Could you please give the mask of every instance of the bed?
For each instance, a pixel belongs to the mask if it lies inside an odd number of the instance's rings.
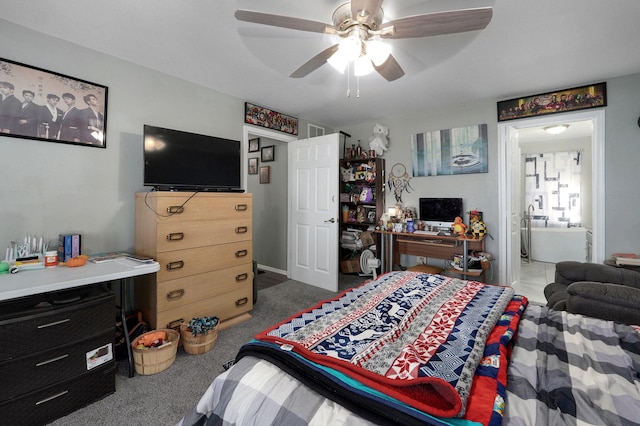
[[[435,275],[404,271],[388,273],[297,314],[265,330],[241,348],[232,367],[216,378],[194,407],[180,422],[180,426],[229,424],[282,425],[313,424],[386,425],[450,425],[635,424],[640,410],[640,334],[638,328],[548,309],[515,294],[511,288]]]

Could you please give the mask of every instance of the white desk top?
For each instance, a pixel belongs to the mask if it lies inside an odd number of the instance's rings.
[[[33,270],[21,271],[15,274],[0,274],[0,301],[65,289],[115,280],[153,273],[159,271],[159,264],[155,262],[148,264],[142,264],[135,267],[114,260],[113,261],[96,264],[88,261],[84,266],[71,268],[62,266]]]

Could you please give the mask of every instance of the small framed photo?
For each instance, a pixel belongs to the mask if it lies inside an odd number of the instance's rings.
[[[257,157],[255,158],[249,158],[248,161],[248,174],[258,174],[258,159]]]
[[[258,152],[260,147],[260,138],[249,139],[248,152]]]
[[[259,168],[259,183],[262,184],[269,184],[270,182],[270,166],[262,166],[260,167]]]
[[[261,161],[264,162],[269,162],[274,161],[274,146],[272,145],[270,146],[266,146],[261,149]]]

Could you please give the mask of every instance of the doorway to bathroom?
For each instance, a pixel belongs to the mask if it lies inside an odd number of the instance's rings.
[[[500,263],[500,280],[519,289],[529,287],[533,300],[544,302],[542,291],[545,284],[552,281],[556,262],[562,260],[603,261],[604,254],[604,109],[585,112],[559,114],[550,116],[499,123],[500,179],[500,209],[508,213],[500,217],[501,238],[499,244],[500,257],[505,261]],[[544,128],[559,124],[567,125],[565,133],[555,136],[546,134]],[[550,245],[555,249],[567,248],[570,252],[553,252],[544,248]],[[581,177],[577,180],[574,166],[578,161]],[[576,185],[580,188],[579,194],[569,192],[568,185],[575,189]],[[528,218],[538,226],[528,227]],[[559,235],[564,232],[573,232],[573,235]],[[558,177],[559,169],[565,177]],[[527,199],[527,188],[531,194]],[[532,231],[530,238],[527,229]]]

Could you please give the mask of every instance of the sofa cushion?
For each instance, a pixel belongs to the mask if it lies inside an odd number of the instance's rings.
[[[640,289],[627,286],[609,283],[585,282],[575,282],[568,287],[566,301],[566,310],[570,312],[613,321],[629,324],[640,324]]]
[[[555,283],[565,284],[569,284],[580,281],[587,281],[620,284],[637,288],[640,288],[640,273],[630,270],[602,264],[586,263],[571,261],[564,261],[556,263],[555,270]]]

